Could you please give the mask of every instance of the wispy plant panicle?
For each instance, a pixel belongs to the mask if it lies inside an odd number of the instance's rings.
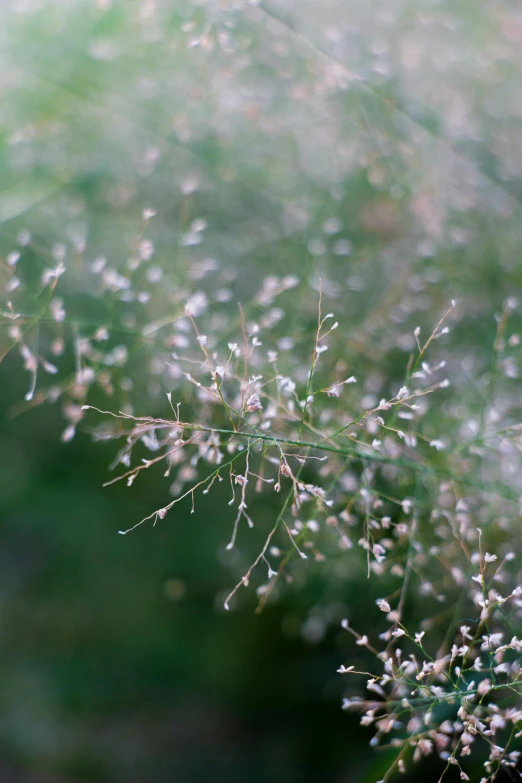
[[[397,747],[397,759],[389,775],[432,753],[464,772],[466,758],[476,747],[486,753],[485,780],[493,780],[499,769],[517,765],[516,739],[522,727],[520,649],[515,620],[522,611],[522,589],[511,551],[493,535],[501,513],[505,536],[519,516],[515,487],[505,477],[504,463],[517,444],[519,424],[501,422],[481,434],[454,427],[451,374],[455,363],[431,352],[446,333],[445,321],[456,318],[451,306],[423,344],[417,329],[402,380],[390,389],[370,387],[354,357],[329,362],[327,348],[341,328],[330,313],[322,317],[320,303],[315,337],[307,352],[281,352],[280,319],[264,329],[240,313],[238,339],[232,342],[207,328],[211,304],[188,313],[185,348],[175,353],[180,370],[175,395],[190,387],[192,400],[173,407],[171,391],[165,418],[141,417],[127,412],[111,413],[116,435],[126,438],[118,460],[127,469],[111,481],[126,480],[129,485],[145,470],[162,462],[177,475],[170,489],[177,496],[128,529],[165,520],[180,501],[216,492],[221,482],[228,481],[232,535],[225,549],[249,550],[250,529],[266,528],[262,550],[238,573],[238,581],[225,600],[225,609],[233,608],[241,592],[256,583],[260,609],[297,574],[301,580],[312,560],[334,570],[343,557],[356,568],[364,561],[370,586],[377,579],[388,589],[375,600],[381,617],[360,632],[345,620],[342,626],[355,637],[355,649],[338,672],[354,680],[343,707],[360,711],[362,724],[375,729],[372,744]],[[277,510],[267,528],[266,514],[256,520],[257,494],[274,493]],[[282,293],[286,287],[271,279],[263,285],[265,304],[268,291]],[[131,455],[140,445],[155,454],[136,463]],[[418,615],[424,606],[427,613],[415,628],[407,618],[412,611]],[[481,480],[481,472],[496,456],[495,474]],[[437,408],[444,405],[449,423],[443,425]]]
[[[516,416],[516,397],[509,385],[517,375],[513,352],[519,343],[508,327],[515,304],[506,305],[499,316],[491,367],[473,380],[483,391],[479,407],[465,395],[460,364],[467,361],[451,350],[451,328],[459,324],[453,302],[432,329],[392,327],[404,358],[401,372],[372,367],[368,348],[374,337],[371,323],[352,341],[349,323],[326,308],[328,279],[312,286],[293,277],[267,276],[249,307],[233,307],[225,287],[230,272],[216,261],[193,272],[193,290],[169,291],[169,317],[159,317],[149,303],[165,296],[165,277],[153,268],[155,245],[144,236],[152,216],[148,212],[127,268],[120,271],[99,257],[90,266],[96,296],[106,296],[124,309],[119,324],[70,323],[60,286],[67,280],[68,258],[63,248],[53,249],[53,262],[41,275],[40,310],[31,318],[23,314],[24,276],[4,308],[9,348],[16,348],[29,377],[26,405],[60,401],[67,423],[61,439],[68,443],[81,427],[89,426],[95,439],[122,439],[107,485],[121,480],[136,491],[146,470],[160,468],[169,484],[156,509],[119,532],[126,534],[144,525],[175,524],[177,514],[191,512],[203,495],[224,502],[231,524],[222,541],[236,579],[223,604],[231,610],[254,588],[261,608],[294,581],[298,585],[319,565],[335,583],[340,569],[364,573],[376,602],[376,615],[365,629],[342,623],[355,639],[353,651],[338,672],[352,681],[343,706],[360,711],[362,723],[375,731],[371,744],[397,747],[397,758],[390,774],[433,752],[464,776],[466,757],[475,751],[486,753],[485,780],[493,780],[500,769],[517,766],[517,741],[522,730],[519,618],[522,612],[522,576],[517,569],[519,482],[520,423]],[[131,372],[137,341],[147,347],[147,387],[155,415],[138,415],[132,398],[137,375]],[[302,297],[316,299],[316,315],[308,319],[307,338],[295,334],[288,302],[297,286]],[[335,614],[327,613],[302,627],[305,638],[316,639],[335,621]],[[7,270],[17,269],[22,260],[7,258]],[[205,230],[204,221],[191,223],[195,235]],[[107,400],[103,408],[90,402],[101,396]],[[139,302],[145,306],[140,319],[135,314]],[[139,273],[144,266],[147,297]],[[273,511],[267,516],[265,497]],[[205,277],[212,268],[212,285]]]

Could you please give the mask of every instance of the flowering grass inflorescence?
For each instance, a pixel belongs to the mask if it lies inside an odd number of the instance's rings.
[[[273,302],[300,283],[296,277],[266,278],[256,300],[266,315],[256,322],[240,307],[223,340],[212,327],[212,304],[202,291],[189,298],[164,341],[171,351],[164,370],[173,387],[166,395],[164,416],[139,416],[130,411],[102,410],[85,402],[91,383],[111,384],[110,368],[125,361],[124,348],[107,350],[103,372],[95,368],[100,356],[95,346],[109,337],[101,328],[89,339],[77,336],[77,369],[68,389],[66,441],[89,409],[104,415],[94,432],[96,438],[124,439],[112,468],[124,470],[107,484],[124,480],[130,488],[144,471],[162,464],[173,498],[120,533],[127,534],[146,522],[154,525],[176,518],[176,505],[188,497],[193,511],[199,494],[211,494],[223,481],[228,485],[231,529],[226,549],[248,548],[248,531],[258,524],[251,510],[258,494],[275,493],[276,507],[262,546],[224,600],[227,611],[236,605],[241,589],[256,585],[260,610],[296,572],[300,561],[345,557],[348,563],[364,559],[368,580],[381,580],[388,593],[376,601],[383,616],[382,631],[375,639],[344,618],[341,626],[355,638],[355,651],[337,671],[355,679],[342,706],[361,711],[363,724],[374,728],[373,745],[397,747],[397,758],[389,773],[405,770],[410,763],[435,751],[467,779],[464,762],[475,746],[488,749],[484,781],[494,780],[501,767],[516,767],[519,753],[514,744],[522,730],[520,651],[516,627],[522,604],[511,532],[518,519],[519,497],[509,482],[510,460],[519,443],[520,424],[501,419],[497,408],[484,410],[481,422],[466,422],[473,431],[449,429],[435,434],[432,420],[442,396],[452,393],[446,362],[435,354],[454,314],[453,302],[426,340],[415,327],[401,385],[381,397],[368,393],[368,379],[359,377],[356,365],[328,361],[330,345],[343,328],[330,313],[323,314],[323,294],[319,282],[317,323],[306,363],[291,338],[277,333],[284,314]],[[31,351],[16,326],[10,330],[32,378],[26,400],[34,399],[37,367],[50,371],[48,360]],[[508,317],[516,302],[510,301],[499,318],[490,388],[502,367]],[[429,613],[412,629],[407,617],[411,602]],[[487,539],[498,542],[497,527],[504,533],[498,553],[489,553]],[[54,273],[45,280],[54,300],[54,287],[59,275]],[[57,390],[36,393],[53,401]],[[166,324],[147,324],[145,335]],[[369,697],[360,693],[364,677]],[[139,458],[143,448],[151,455]]]
[[[522,722],[520,516],[521,411],[517,393],[519,336],[510,326],[518,316],[518,301],[510,296],[499,315],[491,358],[467,332],[480,328],[491,298],[480,277],[499,271],[516,292],[521,207],[512,175],[519,149],[514,114],[501,105],[517,94],[518,14],[506,8],[493,21],[482,11],[476,37],[440,3],[413,14],[407,2],[381,6],[367,25],[364,6],[349,8],[349,25],[339,25],[336,4],[297,4],[297,20],[277,14],[266,3],[183,3],[183,23],[171,17],[170,3],[142,2],[125,18],[133,52],[127,83],[101,91],[123,51],[117,36],[91,40],[89,74],[80,98],[48,75],[48,84],[68,94],[70,118],[80,117],[69,149],[63,154],[62,122],[12,120],[13,168],[39,155],[54,175],[57,157],[111,173],[99,186],[99,201],[111,216],[108,232],[87,223],[84,195],[70,191],[42,212],[67,227],[64,242],[43,242],[37,226],[20,230],[0,261],[4,292],[0,358],[18,354],[29,377],[21,410],[47,402],[60,404],[66,421],[63,442],[88,429],[95,439],[122,442],[110,469],[136,493],[146,470],[164,470],[166,494],[146,518],[129,521],[122,534],[170,523],[193,510],[203,494],[225,507],[229,520],[220,554],[235,576],[220,604],[232,611],[255,590],[260,610],[293,584],[300,588],[314,567],[322,568],[338,601],[315,607],[302,634],[314,641],[329,627],[342,628],[347,658],[338,671],[347,685],[343,705],[373,731],[372,745],[397,749],[386,780],[433,753],[466,780],[468,755],[484,760],[484,783],[516,768]],[[362,622],[346,576],[353,571],[376,598],[375,615]],[[154,232],[155,210],[146,205],[135,231],[138,202],[150,186],[153,207],[172,197],[161,231]],[[104,119],[105,157],[99,166],[97,143],[96,95]],[[21,94],[34,75],[20,68],[9,84]],[[76,156],[76,136],[88,138],[93,137],[90,156]],[[467,137],[484,144],[475,158],[462,152]],[[23,215],[16,193],[2,214]],[[106,254],[96,252],[98,233],[111,241]],[[272,256],[278,260],[263,281],[258,272]],[[133,123],[141,116],[158,120],[138,130]],[[148,400],[142,416],[135,411],[140,395]],[[101,19],[112,3],[95,3]],[[157,69],[146,77],[141,57]]]
[[[477,747],[488,752],[483,781],[494,780],[500,768],[515,768],[519,755],[515,741],[522,733],[520,641],[516,626],[522,607],[522,587],[517,580],[515,538],[520,503],[513,482],[513,452],[519,449],[521,424],[513,421],[500,387],[500,377],[512,375],[504,347],[517,345],[517,336],[506,337],[509,317],[517,302],[510,300],[499,317],[493,363],[486,381],[479,418],[454,426],[463,408],[445,405],[453,424],[438,433],[440,399],[451,395],[450,364],[438,355],[455,315],[454,301],[425,340],[419,326],[412,330],[409,356],[399,388],[386,390],[386,377],[360,377],[356,360],[349,367],[334,342],[343,329],[332,312],[325,313],[321,281],[316,292],[301,286],[300,293],[318,299],[318,317],[307,355],[281,328],[286,312],[275,301],[301,284],[297,276],[267,277],[253,303],[261,317],[256,320],[242,308],[218,330],[211,297],[200,289],[181,304],[178,317],[148,323],[141,329],[145,338],[162,330],[161,351],[152,355],[151,369],[173,387],[166,394],[164,416],[138,416],[131,410],[103,410],[86,402],[96,385],[110,394],[130,354],[124,344],[101,350],[111,331],[101,326],[87,336],[73,326],[75,368],[67,383],[41,391],[37,386],[38,369],[54,375],[57,368],[25,339],[34,325],[9,301],[4,317],[11,320],[11,347],[19,350],[30,379],[27,404],[62,398],[67,424],[62,440],[69,440],[89,409],[104,415],[92,432],[97,439],[124,439],[112,469],[124,468],[109,484],[124,480],[130,488],[144,471],[162,464],[173,498],[120,533],[127,534],[146,522],[154,525],[176,518],[176,506],[188,497],[193,511],[199,495],[212,494],[223,481],[228,485],[231,529],[226,551],[249,548],[248,531],[258,524],[253,511],[256,495],[275,494],[276,504],[262,546],[223,601],[227,610],[236,606],[241,589],[256,585],[260,610],[299,569],[299,562],[345,558],[350,563],[364,561],[368,580],[381,580],[387,593],[375,601],[384,618],[376,639],[344,618],[341,626],[355,638],[355,649],[338,673],[354,678],[342,706],[360,711],[362,723],[374,729],[372,745],[397,748],[396,760],[386,777],[434,751],[466,779],[465,759]],[[44,340],[53,359],[64,352],[65,307],[54,291],[65,268],[59,258],[55,267],[45,271],[40,281],[54,335]],[[119,291],[125,300],[131,287],[97,260],[94,271],[109,291]],[[427,614],[415,628],[408,621],[410,604]],[[134,267],[147,260],[142,252]],[[499,552],[490,552],[489,539]]]

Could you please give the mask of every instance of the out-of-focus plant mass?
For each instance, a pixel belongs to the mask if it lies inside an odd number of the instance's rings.
[[[64,424],[54,432],[57,449],[110,447],[106,496],[122,481],[132,498],[112,526],[114,559],[130,537],[139,537],[142,557],[160,528],[175,543],[180,522],[207,509],[192,548],[211,551],[228,575],[213,597],[222,624],[234,613],[259,612],[309,596],[299,632],[310,645],[335,637],[339,706],[357,716],[382,762],[351,780],[392,781],[431,758],[437,780],[517,780],[522,735],[521,406],[520,390],[522,195],[522,11],[515,2],[292,0],[97,0],[3,0],[0,15],[2,105],[0,147],[0,346],[2,385],[15,377],[18,399],[10,401],[11,431],[58,408]],[[138,500],[154,475],[163,475],[143,516]]]

